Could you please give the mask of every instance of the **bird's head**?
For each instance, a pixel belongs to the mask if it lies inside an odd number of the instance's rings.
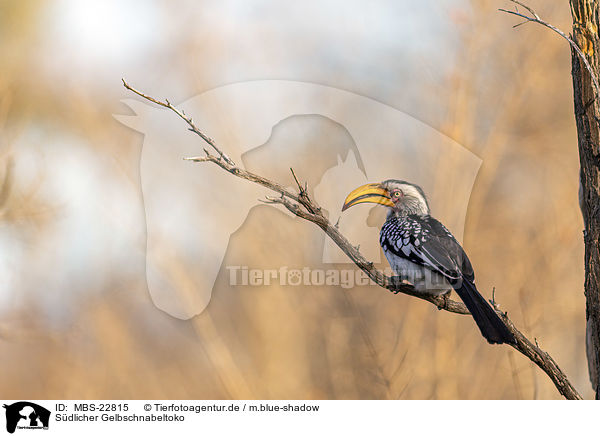
[[[356,204],[363,203],[372,203],[384,205],[390,208],[390,214],[401,215],[407,215],[412,214],[421,215],[425,215],[429,214],[429,206],[425,195],[423,191],[419,186],[403,181],[391,179],[380,183],[372,183],[361,186],[350,193],[347,197],[342,208],[343,211]]]

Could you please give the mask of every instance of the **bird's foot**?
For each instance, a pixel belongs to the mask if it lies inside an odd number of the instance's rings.
[[[395,294],[397,294],[401,292],[400,288],[404,285],[413,286],[415,285],[412,283],[400,276],[392,276],[391,275],[390,280],[393,285],[394,290],[390,290]]]

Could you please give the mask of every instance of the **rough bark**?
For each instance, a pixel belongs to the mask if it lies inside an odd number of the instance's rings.
[[[574,108],[578,137],[578,144],[580,159],[580,205],[584,221],[585,267],[585,281],[587,344],[588,367],[593,388],[596,393],[596,399],[600,399],[600,387],[598,382],[600,374],[600,306],[600,143],[600,103],[597,97],[593,83],[593,77],[576,51],[572,49],[572,72],[574,95]],[[573,38],[587,59],[593,74],[597,77],[600,70],[598,51],[600,44],[598,33],[598,14],[599,0],[570,0],[573,22]]]

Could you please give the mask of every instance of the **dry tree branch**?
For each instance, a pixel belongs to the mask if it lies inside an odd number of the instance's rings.
[[[559,35],[567,41],[583,62],[592,79],[594,85],[596,98],[600,98],[600,86],[597,78],[587,58],[578,45],[573,39],[564,32],[553,25],[541,19],[537,13],[530,7],[517,0],[508,0],[525,9],[531,14],[530,16],[520,13],[516,7],[514,11],[500,8],[499,11],[518,16],[525,19],[525,21],[517,24],[512,27],[515,28],[529,22],[537,23],[551,30]]]
[[[220,158],[224,159],[229,165],[235,165],[233,161],[224,153],[218,148],[213,139],[206,135],[195,126],[191,117],[187,117],[184,112],[177,109],[167,99],[163,102],[141,93],[133,88],[123,79],[121,79],[125,88],[146,99],[158,105],[171,110],[175,113],[187,123],[189,127],[189,130],[198,135],[218,153]]]
[[[186,157],[185,160],[196,162],[212,162],[234,176],[259,184],[279,194],[279,196],[267,196],[264,202],[281,205],[296,216],[315,224],[325,232],[352,261],[376,284],[396,294],[401,293],[427,301],[435,305],[438,309],[459,314],[470,314],[465,305],[449,298],[447,294],[442,296],[430,295],[419,292],[408,282],[398,282],[395,277],[386,276],[362,255],[357,247],[353,246],[347,238],[327,218],[320,207],[308,194],[306,184],[303,187],[292,168],[291,172],[298,187],[297,195],[280,184],[236,166],[217,146],[210,138],[193,125],[191,120],[173,106],[168,100],[160,101],[133,88],[123,80],[124,86],[142,98],[171,110],[188,123],[190,130],[197,134],[214,148],[219,155],[215,156],[204,148],[205,156]],[[516,343],[509,345],[528,358],[547,374],[561,394],[567,399],[583,399],[576,390],[551,356],[531,341],[516,328],[505,312],[501,312],[497,304],[493,301],[493,307],[516,338]]]

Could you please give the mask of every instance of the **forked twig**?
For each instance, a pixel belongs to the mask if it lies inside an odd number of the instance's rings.
[[[600,86],[597,78],[587,58],[575,41],[563,31],[551,24],[541,19],[537,13],[530,7],[517,0],[508,0],[525,9],[532,15],[529,16],[521,13],[516,10],[514,11],[500,8],[499,11],[524,18],[526,21],[514,25],[513,28],[517,27],[529,22],[537,23],[551,30],[559,35],[567,41],[575,51],[584,64],[586,69],[590,75],[594,85],[595,91],[596,99],[600,99]]]

